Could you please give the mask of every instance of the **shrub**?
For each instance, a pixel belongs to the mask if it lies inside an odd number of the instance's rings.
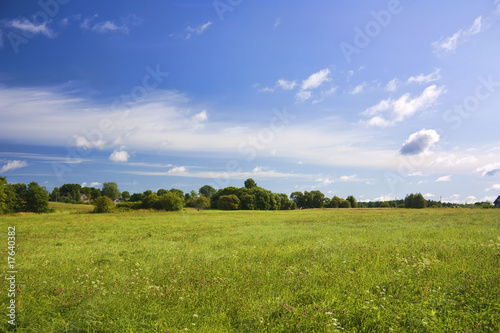
[[[174,211],[178,211],[182,209],[184,205],[184,200],[180,196],[175,193],[171,192],[167,192],[166,194],[161,195],[154,205],[154,208],[158,210]]]
[[[220,197],[217,203],[217,208],[223,210],[238,210],[240,207],[240,201],[238,197],[236,195],[232,194],[233,195],[224,195]]]
[[[115,209],[115,205],[111,199],[105,196],[102,196],[97,198],[92,202],[95,207],[93,211],[95,213],[110,213]]]

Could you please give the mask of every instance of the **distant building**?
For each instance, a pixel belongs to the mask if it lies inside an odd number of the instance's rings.
[[[116,205],[117,204],[121,202],[123,202],[123,200],[119,199],[112,199],[114,204]]]
[[[89,203],[89,199],[88,196],[84,195],[86,194],[81,194],[80,199],[83,203]]]
[[[500,196],[495,200],[494,205],[499,208],[500,208]]]

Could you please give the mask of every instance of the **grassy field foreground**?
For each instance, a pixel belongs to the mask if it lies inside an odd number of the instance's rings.
[[[26,214],[5,216],[0,219],[5,238],[2,281],[7,275],[7,226],[16,226],[17,310],[17,332],[338,332],[498,332],[500,321],[500,210],[431,209],[421,210],[307,210],[267,212],[259,211],[185,211],[176,213],[134,212],[97,215],[85,213],[86,206],[70,206],[70,210],[61,205],[56,213],[42,215]],[[8,285],[4,283],[5,288],[0,297],[6,315]],[[3,315],[0,330],[9,330],[8,317]]]

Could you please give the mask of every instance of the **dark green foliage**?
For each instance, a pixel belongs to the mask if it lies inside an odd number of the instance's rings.
[[[166,192],[168,193],[161,195],[158,199],[154,204],[154,208],[158,210],[173,211],[177,211],[182,210],[182,209],[184,205],[184,201],[183,197],[180,197],[179,195],[172,192]]]
[[[232,194],[230,195],[225,195],[221,196],[218,200],[217,208],[223,210],[238,210],[240,207],[240,201],[239,199],[236,195]]]
[[[160,189],[155,193],[159,196],[161,196],[167,193],[168,193],[168,191],[164,189]]]
[[[146,209],[151,209],[155,208],[156,203],[159,199],[158,195],[155,193],[153,193],[149,195],[144,197],[142,201],[142,207]]]
[[[199,209],[209,209],[211,206],[210,198],[207,197],[202,194],[201,194],[197,197],[195,197],[191,199],[191,207],[193,207]]]
[[[251,178],[247,179],[244,183],[244,187],[248,189],[251,189],[257,187],[257,185],[255,181]]]
[[[5,192],[6,178],[4,177],[0,177],[0,214],[4,214],[7,213],[7,206],[6,201],[7,195]]]
[[[132,202],[139,202],[143,200],[144,196],[142,193],[136,193],[132,194],[129,201]]]
[[[35,182],[31,182],[28,186],[25,195],[25,201],[26,199],[25,207],[25,211],[29,212],[40,213],[46,213],[50,211],[49,206],[49,195],[45,188],[41,187]]]
[[[102,195],[112,199],[119,199],[120,197],[120,192],[116,183],[114,182],[107,182],[103,183],[102,191]]]
[[[138,210],[142,208],[142,202],[133,202],[129,201],[127,202],[123,202],[117,203],[115,207],[120,209],[129,210]]]
[[[184,199],[184,193],[183,191],[178,189],[173,188],[168,191],[176,195],[180,198]]]
[[[427,202],[423,196],[423,195],[419,193],[415,194],[411,194],[406,196],[404,200],[404,207],[407,208],[412,208],[419,209],[426,208],[427,206]]]
[[[328,204],[328,208],[339,208],[341,200],[338,196],[334,196],[330,201],[329,206]]]
[[[341,199],[339,204],[339,208],[351,208],[351,204],[350,201],[342,199]]]
[[[213,194],[211,198],[211,207],[214,208],[218,208],[218,201],[221,196],[230,195],[234,194],[235,195],[237,194],[239,190],[237,187],[231,187],[233,186],[229,187],[225,187],[227,188],[217,190],[216,193]]]
[[[216,192],[216,191],[212,186],[208,185],[205,185],[199,189],[199,194],[201,194],[208,198],[211,198]]]
[[[93,211],[95,213],[111,213],[115,208],[115,206],[113,202],[109,197],[105,196],[101,196],[96,199],[92,203],[95,207]]]
[[[355,197],[351,195],[346,198],[346,200],[350,202],[351,209],[352,208],[358,208],[358,203]]]
[[[131,195],[130,194],[128,191],[123,191],[121,194],[121,199],[126,201],[130,200]]]
[[[62,202],[74,203],[78,203],[80,200],[81,190],[82,188],[80,184],[63,184],[59,189],[59,194],[58,198],[60,198]],[[56,195],[57,197],[57,192]]]

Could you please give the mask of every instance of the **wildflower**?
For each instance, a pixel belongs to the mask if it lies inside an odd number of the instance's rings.
[[[199,316],[196,314],[192,314],[194,315],[192,316],[197,318]]]

